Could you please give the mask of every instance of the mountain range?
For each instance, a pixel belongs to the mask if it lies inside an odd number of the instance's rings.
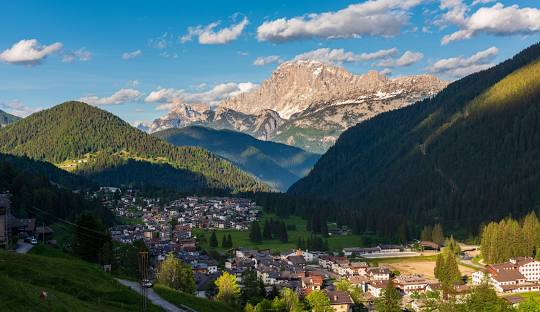
[[[189,126],[182,128],[174,128],[156,132],[152,135],[178,146],[199,146],[230,161],[241,169],[252,174],[274,188],[285,192],[291,184],[307,174],[319,158],[320,155],[307,152],[302,149],[279,143],[259,140],[249,135],[229,130],[217,130],[200,126]]]
[[[340,67],[315,61],[292,61],[281,64],[260,86],[249,92],[240,94],[224,100],[215,108],[202,104],[178,104],[165,116],[154,120],[145,130],[153,132],[170,128],[179,128],[191,125],[202,125],[218,129],[230,129],[246,133],[262,140],[269,140],[296,146],[313,153],[323,153],[332,145],[343,131],[378,114],[406,106],[424,98],[433,96],[448,84],[431,75],[420,75],[390,79],[374,70],[363,75],[354,75]]]
[[[52,163],[63,169],[85,176],[101,184],[110,185],[130,185],[163,187],[188,192],[211,190],[227,192],[261,191],[270,190],[267,186],[254,177],[240,170],[229,162],[201,148],[193,147],[177,147],[136,129],[112,114],[81,102],[67,102],[48,109],[35,113],[17,122],[0,129],[0,152]]]
[[[503,218],[509,215],[522,216],[532,210],[540,211],[540,44],[536,44],[508,60],[490,69],[470,75],[451,84],[436,96],[407,107],[381,114],[344,132],[336,143],[318,162],[310,173],[291,187],[288,192],[296,196],[331,200],[350,210],[358,226],[386,234],[399,231],[407,232],[407,224],[414,226],[442,222],[450,226],[475,232],[481,222]],[[343,220],[354,219],[350,215]]]
[[[20,119],[20,117],[15,116],[1,110],[0,111],[0,127],[6,126],[7,125]]]

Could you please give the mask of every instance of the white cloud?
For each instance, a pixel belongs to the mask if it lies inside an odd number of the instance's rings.
[[[470,17],[466,17],[462,23],[457,24],[460,30],[448,35],[445,35],[441,41],[442,45],[458,40],[469,39],[481,33],[484,33],[499,36],[505,36],[517,34],[530,34],[540,32],[540,9],[534,8],[521,8],[517,5],[507,6],[506,8],[502,3],[498,3],[491,7],[481,7],[474,13]]]
[[[387,76],[392,74],[392,70],[388,68],[386,68],[378,72],[381,74]]]
[[[482,4],[486,4],[496,2],[496,0],[474,0],[472,4],[470,5],[474,6]]]
[[[25,105],[25,104],[18,100],[14,100],[6,103],[2,102],[0,102],[0,108],[4,109],[10,113],[17,116],[21,117],[25,117],[31,114],[40,110],[42,109],[38,109],[32,108],[30,107]]]
[[[422,53],[418,52],[406,51],[402,56],[396,59],[391,59],[383,60],[377,63],[376,66],[383,67],[404,67],[412,65],[418,62],[423,59],[424,55]]]
[[[431,73],[439,73],[454,78],[460,78],[468,75],[494,66],[493,62],[499,51],[496,47],[491,47],[487,49],[479,52],[467,58],[461,56],[439,60],[428,68]]]
[[[139,91],[135,89],[124,88],[119,90],[110,96],[101,98],[94,95],[86,96],[79,99],[81,101],[95,106],[110,105],[117,105],[122,104],[140,99],[143,94]]]
[[[157,49],[161,50],[165,49],[171,45],[173,41],[173,36],[166,32],[164,34],[158,37],[148,39],[148,42],[149,46]]]
[[[440,26],[447,26],[448,24],[463,25],[466,21],[466,15],[470,8],[461,0],[441,0],[439,8],[446,11],[439,20],[438,19],[435,23]]]
[[[260,66],[268,65],[269,64],[273,64],[277,63],[278,64],[283,62],[283,59],[279,58],[281,57],[276,55],[270,55],[272,56],[257,57],[253,63],[253,65]]]
[[[214,30],[220,23],[220,21],[214,22],[206,26],[200,25],[193,27],[188,27],[188,33],[180,38],[180,42],[184,43],[192,40],[193,37],[198,37],[198,42],[201,44],[225,44],[235,40],[240,36],[245,28],[249,23],[248,19],[244,18],[241,22],[221,29],[216,31]]]
[[[85,47],[82,48],[77,50],[69,53],[64,54],[63,59],[62,57],[62,62],[69,63],[71,63],[75,61],[88,61],[92,59],[92,53],[84,48]]]
[[[161,109],[170,109],[177,105],[184,103],[193,104],[207,104],[211,106],[216,106],[222,100],[241,93],[248,92],[257,87],[257,85],[251,82],[237,83],[232,82],[228,83],[218,84],[208,91],[192,93],[182,89],[164,88],[159,88],[151,93],[145,98],[145,102],[152,103],[162,103],[156,108]]]
[[[382,59],[390,57],[396,54],[399,51],[395,48],[383,50],[375,51],[377,52],[356,54],[352,52],[347,52],[343,49],[337,49],[321,48],[316,50],[310,51],[296,56],[295,59],[300,60],[306,60],[317,61],[325,63],[329,63],[338,64],[355,62],[376,60],[377,59]]]
[[[281,42],[298,39],[317,38],[354,38],[362,36],[393,36],[398,35],[403,27],[408,24],[409,20],[408,10],[422,3],[425,0],[371,0],[351,5],[341,10],[335,12],[313,13],[288,19],[282,18],[265,22],[257,28],[257,38],[261,41]]]
[[[63,46],[62,43],[58,42],[48,45],[40,45],[36,39],[31,39],[27,40],[22,40],[12,45],[12,47],[5,50],[0,54],[0,61],[12,64],[33,65],[38,64],[48,56],[61,50]]]
[[[141,54],[141,50],[140,49],[138,50],[128,52],[124,52],[122,55],[122,59],[127,60],[132,59],[137,57]]]

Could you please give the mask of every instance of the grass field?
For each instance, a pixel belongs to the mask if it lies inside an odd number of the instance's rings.
[[[47,246],[39,246],[33,247],[32,254],[22,255],[0,250],[0,310],[5,311],[132,311],[138,311],[140,298],[136,293],[121,285],[108,274],[103,272],[97,265],[91,264],[64,254]],[[42,290],[48,292],[48,298],[44,303],[40,299],[40,294]],[[149,311],[162,311],[161,309],[152,305]]]
[[[220,245],[222,240],[223,235],[231,235],[233,242],[233,247],[240,247],[260,249],[270,249],[273,251],[286,251],[294,249],[299,238],[306,238],[312,234],[306,230],[306,220],[296,216],[291,216],[285,219],[277,217],[272,214],[264,214],[259,222],[262,228],[266,219],[271,219],[283,221],[288,225],[295,225],[297,230],[288,230],[288,243],[282,243],[278,240],[266,240],[259,244],[254,243],[249,240],[249,231],[229,230],[216,230],[216,234]],[[363,241],[370,240],[376,241],[376,237],[372,236],[363,237],[360,235],[348,235],[344,236],[332,236],[328,238],[328,242],[329,248],[333,251],[340,251],[345,247],[361,247]],[[211,230],[193,229],[193,234],[199,237],[202,233],[206,239],[206,243],[201,244],[203,248],[208,248],[208,241],[211,234]],[[217,250],[224,250],[218,246]]]
[[[154,286],[154,291],[164,299],[176,305],[180,308],[186,306],[190,308],[199,312],[212,312],[216,311],[223,312],[239,312],[232,307],[222,303],[201,298],[169,288],[165,286],[159,285]]]

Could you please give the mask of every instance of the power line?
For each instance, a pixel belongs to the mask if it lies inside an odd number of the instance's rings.
[[[43,213],[47,214],[60,221],[70,225],[73,226],[83,229],[87,231],[92,232],[99,235],[107,235],[103,232],[95,231],[95,230],[82,226],[79,225],[65,219],[58,217],[51,213],[43,210],[36,207],[31,207],[29,208],[34,209]]]

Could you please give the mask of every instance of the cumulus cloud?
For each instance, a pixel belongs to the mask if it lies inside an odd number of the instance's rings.
[[[495,65],[493,62],[499,51],[496,47],[491,47],[485,50],[480,51],[467,58],[463,56],[453,57],[454,58],[440,59],[428,68],[432,73],[439,73],[454,78],[460,78],[478,71],[484,70]]]
[[[200,25],[188,28],[188,33],[180,38],[180,42],[184,43],[192,40],[193,37],[198,37],[198,42],[201,44],[225,44],[235,40],[240,36],[245,28],[249,23],[248,19],[244,18],[241,22],[219,30],[215,30],[215,28],[220,25],[220,21],[214,22],[206,26]]]
[[[22,40],[12,45],[12,47],[5,50],[0,54],[0,61],[12,64],[33,65],[40,64],[47,56],[55,53],[61,50],[63,46],[62,43],[58,42],[48,45],[40,45],[37,39],[30,39],[28,40]]]
[[[257,38],[261,41],[281,42],[299,39],[318,38],[353,38],[363,36],[393,36],[398,35],[403,27],[408,24],[409,20],[408,10],[422,3],[425,0],[371,0],[351,5],[341,10],[333,12],[313,13],[288,19],[282,18],[265,22],[257,28]]]
[[[165,88],[159,88],[151,93],[145,98],[145,102],[152,103],[160,103],[157,109],[170,109],[176,106],[184,103],[191,104],[198,104],[200,103],[215,106],[222,100],[246,92],[250,91],[257,87],[257,85],[250,82],[238,83],[231,82],[227,83],[219,84],[209,90],[202,92],[189,92],[183,89]]]
[[[367,53],[356,54],[352,52],[347,52],[343,49],[337,49],[321,48],[316,50],[310,51],[296,56],[295,59],[298,60],[303,60],[320,61],[318,62],[337,64],[348,63],[364,61],[370,61],[374,60],[387,58],[397,54],[398,50],[394,48],[384,50],[380,50],[375,52]]]
[[[137,50],[128,52],[124,52],[121,57],[123,58],[121,59],[127,60],[132,59],[137,57],[141,54],[141,50],[139,49]]]
[[[5,110],[14,115],[21,117],[25,117],[31,114],[40,110],[42,109],[40,109],[32,108],[28,106],[25,105],[25,104],[18,100],[14,100],[6,103],[2,102],[0,102],[0,107]]]
[[[376,66],[383,67],[404,67],[412,65],[418,62],[423,59],[424,55],[422,53],[418,52],[406,51],[402,56],[396,59],[391,59],[383,60],[377,63]]]
[[[499,36],[505,36],[517,34],[530,34],[540,32],[540,9],[534,8],[521,8],[517,5],[505,6],[501,3],[497,3],[491,7],[482,7],[470,16],[464,18],[463,22],[457,23],[459,30],[442,38],[441,43],[444,45],[457,40],[469,39],[481,33],[489,34]]]
[[[68,53],[64,54],[63,59],[62,57],[62,62],[67,63],[71,63],[75,61],[88,61],[92,59],[92,53],[84,48],[82,48],[75,51]]]
[[[83,97],[78,100],[95,106],[112,105],[117,105],[122,104],[140,99],[142,97],[143,93],[135,89],[124,88],[119,90],[110,96],[106,97],[100,97],[93,95]]]
[[[257,57],[253,63],[253,65],[260,66],[262,66],[270,64],[278,64],[283,62],[283,58],[282,60],[281,57],[276,55],[270,55],[272,56]]]
[[[461,0],[441,0],[440,3],[439,8],[445,12],[439,19],[435,21],[435,24],[441,27],[448,26],[446,25],[452,24],[457,25],[461,25],[465,24],[466,20],[466,15],[469,11],[469,7]]]

